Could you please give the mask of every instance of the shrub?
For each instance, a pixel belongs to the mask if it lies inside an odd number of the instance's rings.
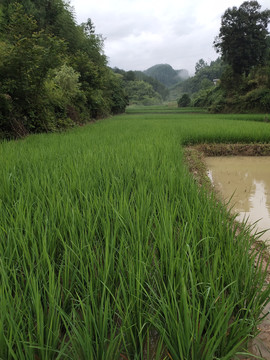
[[[187,94],[183,94],[181,98],[178,101],[178,107],[188,107],[190,105],[191,101],[190,96]]]
[[[251,91],[246,94],[243,98],[243,107],[247,110],[252,110],[262,112],[269,112],[270,110],[270,90],[266,88],[258,88],[256,89]]]

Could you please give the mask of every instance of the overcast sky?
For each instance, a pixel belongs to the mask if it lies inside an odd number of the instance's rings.
[[[90,18],[94,24],[98,34],[102,34],[105,39],[105,45],[104,49],[109,61],[109,66],[127,70],[144,70],[156,64],[168,63],[175,69],[186,69],[193,75],[196,62],[202,58],[208,62],[217,58],[217,54],[213,48],[213,41],[219,32],[221,17],[227,8],[241,5],[245,0],[115,0],[70,0],[70,5],[74,8],[78,25]],[[259,0],[263,10],[270,7],[269,0]]]

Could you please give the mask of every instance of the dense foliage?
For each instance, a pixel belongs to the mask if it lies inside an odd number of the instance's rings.
[[[190,96],[187,94],[183,94],[179,100],[178,101],[178,107],[188,107],[190,105],[191,101]]]
[[[260,11],[261,6],[255,1],[246,1],[238,9],[235,7],[227,9],[222,18],[222,22],[219,35],[214,42],[215,47],[222,56],[208,66],[206,62],[201,58],[195,66],[195,76],[176,86],[175,88],[180,96],[185,92],[192,94],[192,105],[198,107],[206,107],[213,112],[261,112],[265,113],[270,111],[270,39],[268,33],[267,27],[270,17],[270,10]]]
[[[227,66],[222,74],[219,86],[206,96],[206,100],[212,111],[233,112],[270,112],[270,40],[267,27],[270,20],[270,10],[260,11],[261,7],[257,1],[245,1],[238,9],[235,7],[226,11],[223,16],[219,36],[214,43],[215,47],[220,51]]]
[[[77,25],[71,8],[63,0],[34,1],[30,0],[16,1],[3,0],[0,6],[1,13],[0,26],[0,137],[21,136],[31,132],[54,131],[77,124],[83,123],[93,118],[101,117],[111,113],[123,112],[128,101],[122,87],[122,80],[113,73],[107,66],[106,57],[103,53],[103,40],[101,36],[95,34],[94,27],[90,19],[85,24]]]
[[[165,85],[160,82],[152,77],[147,75],[143,72],[139,71],[125,71],[114,67],[113,71],[121,76],[122,80],[123,87],[128,97],[130,105],[152,105],[161,104],[167,97],[169,92]]]
[[[266,65],[262,67],[254,67],[250,72],[248,76],[244,75],[236,75],[230,66],[225,66],[222,74],[216,85],[212,85],[193,94],[192,97],[192,105],[198,107],[206,107],[213,112],[253,112],[266,113],[270,111],[270,67]]]
[[[220,78],[225,68],[225,63],[219,57],[216,61],[212,61],[208,64],[205,60],[201,59],[196,63],[195,68],[195,75],[189,78],[184,81],[182,81],[175,85],[170,88],[170,99],[178,101],[179,97],[186,93],[194,98],[194,93],[196,97],[198,93],[206,91],[214,87],[214,80]]]
[[[268,26],[270,19],[270,11],[268,10],[260,11],[261,7],[257,1],[245,1],[238,9],[235,7],[227,9],[222,17],[221,22],[220,32],[214,43],[215,48],[221,53],[222,57],[232,68],[235,74],[248,74],[252,68],[252,67],[265,64],[266,57]]]
[[[219,58],[214,61],[211,61],[209,65],[205,60],[201,59],[196,63],[195,68],[196,72],[194,76],[188,79],[181,85],[183,91],[192,94],[197,92],[203,90],[210,88],[214,86],[213,80],[220,78],[224,70],[225,66],[224,62]]]

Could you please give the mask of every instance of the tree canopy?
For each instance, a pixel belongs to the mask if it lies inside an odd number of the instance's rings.
[[[268,32],[267,27],[270,20],[270,11],[268,10],[261,11],[261,5],[256,1],[246,1],[238,8],[236,7],[228,8],[222,17],[220,31],[218,36],[214,42],[214,46],[219,53],[221,53],[223,60],[231,66],[235,74],[248,74],[253,66],[261,65],[266,61],[267,39]]]
[[[154,105],[162,103],[162,101],[166,100],[169,93],[169,91],[166,86],[151,76],[147,76],[144,72],[140,71],[131,71],[133,70],[125,71],[118,68],[114,68],[113,71],[121,77],[123,81],[123,87],[125,91],[128,96],[130,105],[134,104],[139,105]]]
[[[0,137],[21,136],[31,132],[55,131],[77,123],[81,124],[93,118],[105,116],[111,113],[123,112],[127,103],[127,98],[122,85],[122,79],[115,75],[107,65],[107,59],[103,51],[103,40],[102,36],[95,34],[95,29],[91,19],[80,25],[76,25],[72,8],[64,0],[23,0],[19,2],[15,0],[3,0],[0,5]]]

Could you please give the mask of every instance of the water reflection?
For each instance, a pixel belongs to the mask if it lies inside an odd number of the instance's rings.
[[[242,221],[248,218],[248,222],[251,223],[258,221],[257,226],[258,232],[270,228],[270,157],[237,157],[210,157],[205,159],[209,170],[209,176],[212,182],[223,195],[227,201],[232,197],[230,205],[233,205],[233,210],[239,214],[237,220]],[[270,241],[270,230],[261,236],[261,239]]]

